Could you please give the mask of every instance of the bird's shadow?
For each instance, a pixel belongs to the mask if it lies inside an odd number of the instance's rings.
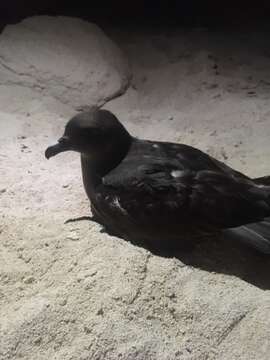
[[[208,239],[187,248],[180,248],[175,244],[168,246],[164,245],[166,241],[158,241],[150,245],[142,240],[126,239],[134,245],[142,247],[150,251],[152,254],[168,258],[176,258],[183,263],[206,271],[220,273],[235,276],[259,288],[266,290],[270,289],[270,256],[262,254],[255,250],[240,242],[236,242],[232,239],[221,236],[218,238]],[[82,220],[95,221],[94,217],[82,217],[80,218],[67,220],[65,223]],[[100,231],[105,232],[111,235],[118,236],[103,227]]]
[[[236,243],[231,239],[226,238],[221,236],[222,237],[205,240],[191,248],[186,250],[174,248],[175,249],[170,249],[158,247],[151,245],[150,251],[154,254],[164,257],[173,257],[178,259],[183,263],[206,271],[220,273],[235,276],[257,287],[265,290],[270,288],[270,256],[260,253],[244,244],[240,243]]]
[[[170,248],[160,245],[160,243],[148,245],[140,241],[130,241],[135,245],[143,247],[150,251],[151,253],[162,257],[178,259],[181,263],[206,271],[235,276],[255,286],[264,290],[270,289],[270,256],[261,253],[241,243],[236,243],[231,239],[220,237],[203,241],[187,248],[180,248],[177,246],[170,246]]]

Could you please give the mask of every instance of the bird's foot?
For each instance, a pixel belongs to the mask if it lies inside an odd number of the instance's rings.
[[[65,223],[66,224],[73,222],[81,221],[85,221],[85,220],[97,222],[99,221],[93,216],[80,216],[82,217],[75,218],[71,218],[66,220]]]

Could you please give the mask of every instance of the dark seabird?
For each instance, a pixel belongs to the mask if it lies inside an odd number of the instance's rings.
[[[81,154],[82,173],[84,186],[91,203],[93,218],[107,229],[112,234],[128,239],[141,239],[147,243],[184,244],[217,234],[227,229],[234,235],[263,253],[270,253],[270,177],[253,179],[233,169],[196,148],[183,144],[143,140],[131,136],[115,115],[106,110],[93,109],[95,110],[79,113],[68,121],[63,135],[56,144],[47,148],[45,155],[47,159],[59,153],[70,150],[76,151]]]

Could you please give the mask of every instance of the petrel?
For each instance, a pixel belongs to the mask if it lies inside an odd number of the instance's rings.
[[[264,253],[270,254],[270,184],[269,177],[253,179],[235,170],[196,148],[183,144],[138,139],[131,135],[112,112],[96,108],[77,114],[68,121],[63,135],[56,144],[47,148],[44,155],[48,159],[62,152],[72,150],[80,153],[84,187],[91,204],[93,218],[107,229],[109,233],[128,239],[140,239],[150,244],[157,242],[165,244],[185,244],[197,241],[229,229],[243,241]]]

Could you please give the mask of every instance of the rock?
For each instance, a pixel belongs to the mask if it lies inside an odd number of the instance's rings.
[[[0,40],[0,84],[14,85],[18,84],[35,90],[43,95],[49,95],[59,100],[63,103],[71,105],[76,108],[96,104],[102,104],[107,100],[111,99],[123,93],[128,86],[130,74],[128,65],[119,48],[95,25],[76,18],[60,17],[37,16],[28,18],[17,24],[7,26],[1,35]]]

